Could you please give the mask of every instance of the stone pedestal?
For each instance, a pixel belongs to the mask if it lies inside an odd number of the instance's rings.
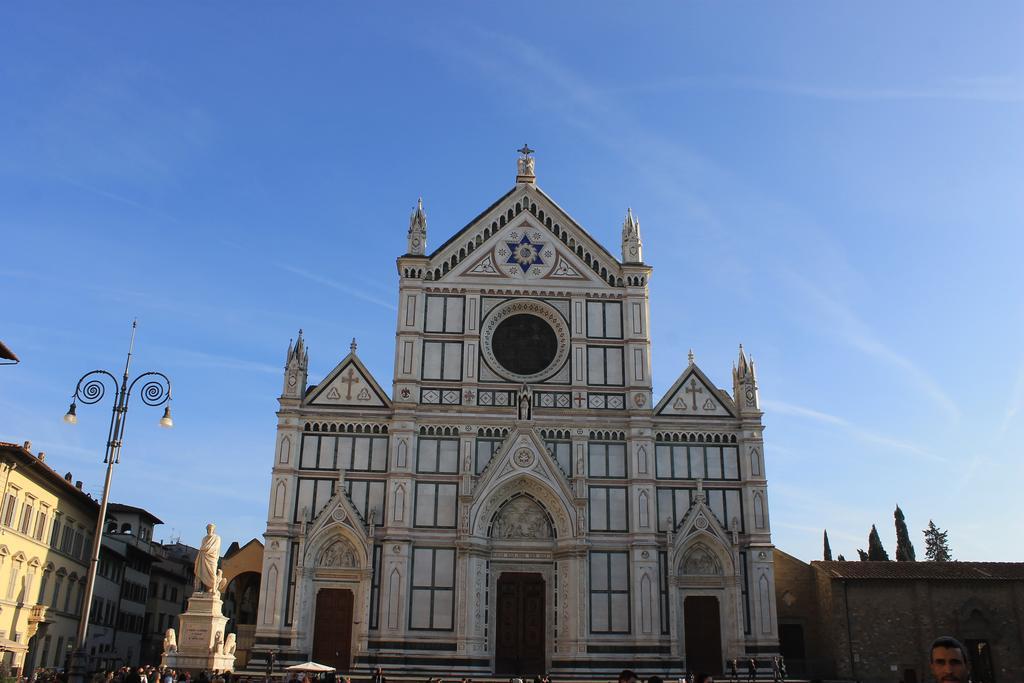
[[[162,665],[178,670],[198,671],[203,670],[234,671],[235,647],[233,640],[227,643],[224,631],[229,618],[223,616],[221,594],[214,592],[196,592],[188,600],[188,608],[179,617],[179,634],[177,638],[177,648],[163,654],[161,660]]]

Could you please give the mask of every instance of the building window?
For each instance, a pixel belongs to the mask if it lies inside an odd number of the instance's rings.
[[[493,456],[499,449],[504,440],[500,439],[482,438],[477,438],[476,442],[475,465],[475,474],[481,474]]]
[[[611,487],[589,486],[590,531],[628,532],[628,517],[626,501],[626,487]]]
[[[380,599],[381,567],[381,558],[382,550],[380,545],[373,546],[371,582],[369,625],[369,629],[375,629],[379,627],[379,603]]]
[[[704,488],[706,503],[723,528],[731,531],[734,519],[738,526],[738,531],[743,532],[745,528],[740,489],[710,489]],[[690,507],[694,489],[658,487],[657,492],[658,520],[658,531],[665,531],[676,528]]]
[[[300,468],[336,471],[340,469],[351,471],[387,471],[388,436],[334,436],[305,434],[302,441],[300,457]]]
[[[590,442],[588,448],[589,476],[593,478],[625,478],[627,470],[626,461],[626,445],[620,442],[604,443]]]
[[[417,482],[415,490],[415,508],[414,527],[456,528],[457,484],[451,484],[428,482]]]
[[[45,504],[41,504],[36,518],[35,529],[33,535],[36,540],[42,541],[45,534],[49,508]]]
[[[458,474],[459,439],[437,439],[420,437],[417,443],[417,454],[416,471],[423,473],[443,473]]]
[[[462,379],[462,342],[440,342],[424,341],[423,346],[423,367],[422,378],[426,380],[458,381]]]
[[[572,476],[571,457],[571,441],[563,441],[549,440],[545,442],[545,446],[558,465],[567,476]]]
[[[409,628],[416,630],[452,630],[454,612],[455,564],[455,550],[439,548],[415,548],[413,552],[412,582],[410,598],[410,615]]]
[[[3,507],[3,524],[9,527],[13,527],[17,501],[17,489],[11,488],[13,489],[5,493]]]
[[[310,521],[334,495],[337,482],[337,478],[308,478],[300,477],[298,481],[298,487],[295,505],[293,513],[295,522]]]
[[[45,593],[47,586],[48,581],[51,574],[50,570],[44,570],[42,574],[38,596],[37,603],[42,604],[45,599]]]
[[[353,504],[363,517],[366,522],[370,521],[372,511],[375,526],[384,526],[384,515],[385,491],[386,481],[372,481],[345,479],[346,490]]]
[[[587,301],[587,336],[591,338],[622,338],[622,308],[620,302]]]
[[[739,480],[738,451],[737,446],[701,445],[678,445],[656,444],[656,477],[660,479],[694,479],[719,480]]]
[[[592,633],[630,633],[630,608],[628,552],[590,552],[590,590],[591,620],[590,629]]]
[[[31,529],[31,525],[34,509],[35,499],[26,495],[26,499],[23,505],[19,526],[20,533],[27,535]]]
[[[55,581],[54,588],[51,599],[51,607],[56,610],[64,578],[64,575],[58,574]]]
[[[588,381],[589,385],[610,386],[622,386],[624,382],[623,348],[619,347],[587,346]]]
[[[458,296],[444,296],[426,295],[426,301],[425,332],[449,333],[462,334],[464,326],[463,320],[464,304],[464,297]]]

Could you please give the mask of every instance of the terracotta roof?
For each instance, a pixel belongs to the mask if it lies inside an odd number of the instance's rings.
[[[98,514],[99,503],[88,494],[54,470],[45,462],[22,445],[0,441],[0,451],[10,457],[14,458],[38,472],[52,484],[58,491],[62,489],[76,498],[81,503],[92,509]]]
[[[925,561],[913,562],[878,561],[813,561],[811,566],[837,579],[858,580],[1017,580],[1024,581],[1024,563],[1014,562],[932,562]]]

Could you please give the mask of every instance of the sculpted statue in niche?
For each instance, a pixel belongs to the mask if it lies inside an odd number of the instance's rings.
[[[357,567],[356,555],[355,550],[346,540],[338,539],[323,550],[320,555],[317,562],[317,566],[323,568],[341,567],[342,568],[353,568]]]
[[[491,537],[497,539],[548,539],[553,537],[553,530],[546,514],[537,504],[527,497],[520,496],[503,507],[494,521],[491,530]]]
[[[706,549],[698,547],[689,553],[684,561],[683,568],[683,573],[687,575],[720,575],[721,571],[716,560]]]

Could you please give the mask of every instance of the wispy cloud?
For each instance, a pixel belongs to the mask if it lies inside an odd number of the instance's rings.
[[[921,458],[937,462],[946,462],[946,459],[928,451],[912,443],[862,428],[841,417],[813,409],[783,401],[773,400],[764,400],[764,407],[774,413],[794,416],[841,428],[847,433],[862,441],[905,452]]]
[[[282,372],[280,367],[264,363],[188,349],[176,348],[156,345],[152,347],[153,352],[160,353],[162,358],[169,364],[195,368],[208,368],[249,372],[259,372],[276,375]]]
[[[329,287],[354,297],[383,307],[393,311],[397,311],[397,306],[361,289],[334,280],[287,264],[279,263],[275,265],[285,271],[299,276],[321,285]]]
[[[689,89],[722,90],[745,90],[815,99],[848,102],[873,102],[923,100],[944,100],[1001,103],[1024,103],[1024,85],[1012,78],[1000,77],[982,77],[953,79],[931,84],[887,85],[825,85],[731,76],[707,77],[692,76],[666,79],[634,84],[609,91],[621,93],[660,92]]]
[[[830,331],[834,337],[868,355],[898,369],[907,378],[930,400],[936,404],[954,421],[960,418],[960,409],[953,400],[934,379],[907,357],[892,348],[880,339],[878,335],[846,305],[824,293],[824,291],[793,271],[783,269],[782,276],[795,290],[808,300],[831,322],[820,327]]]

